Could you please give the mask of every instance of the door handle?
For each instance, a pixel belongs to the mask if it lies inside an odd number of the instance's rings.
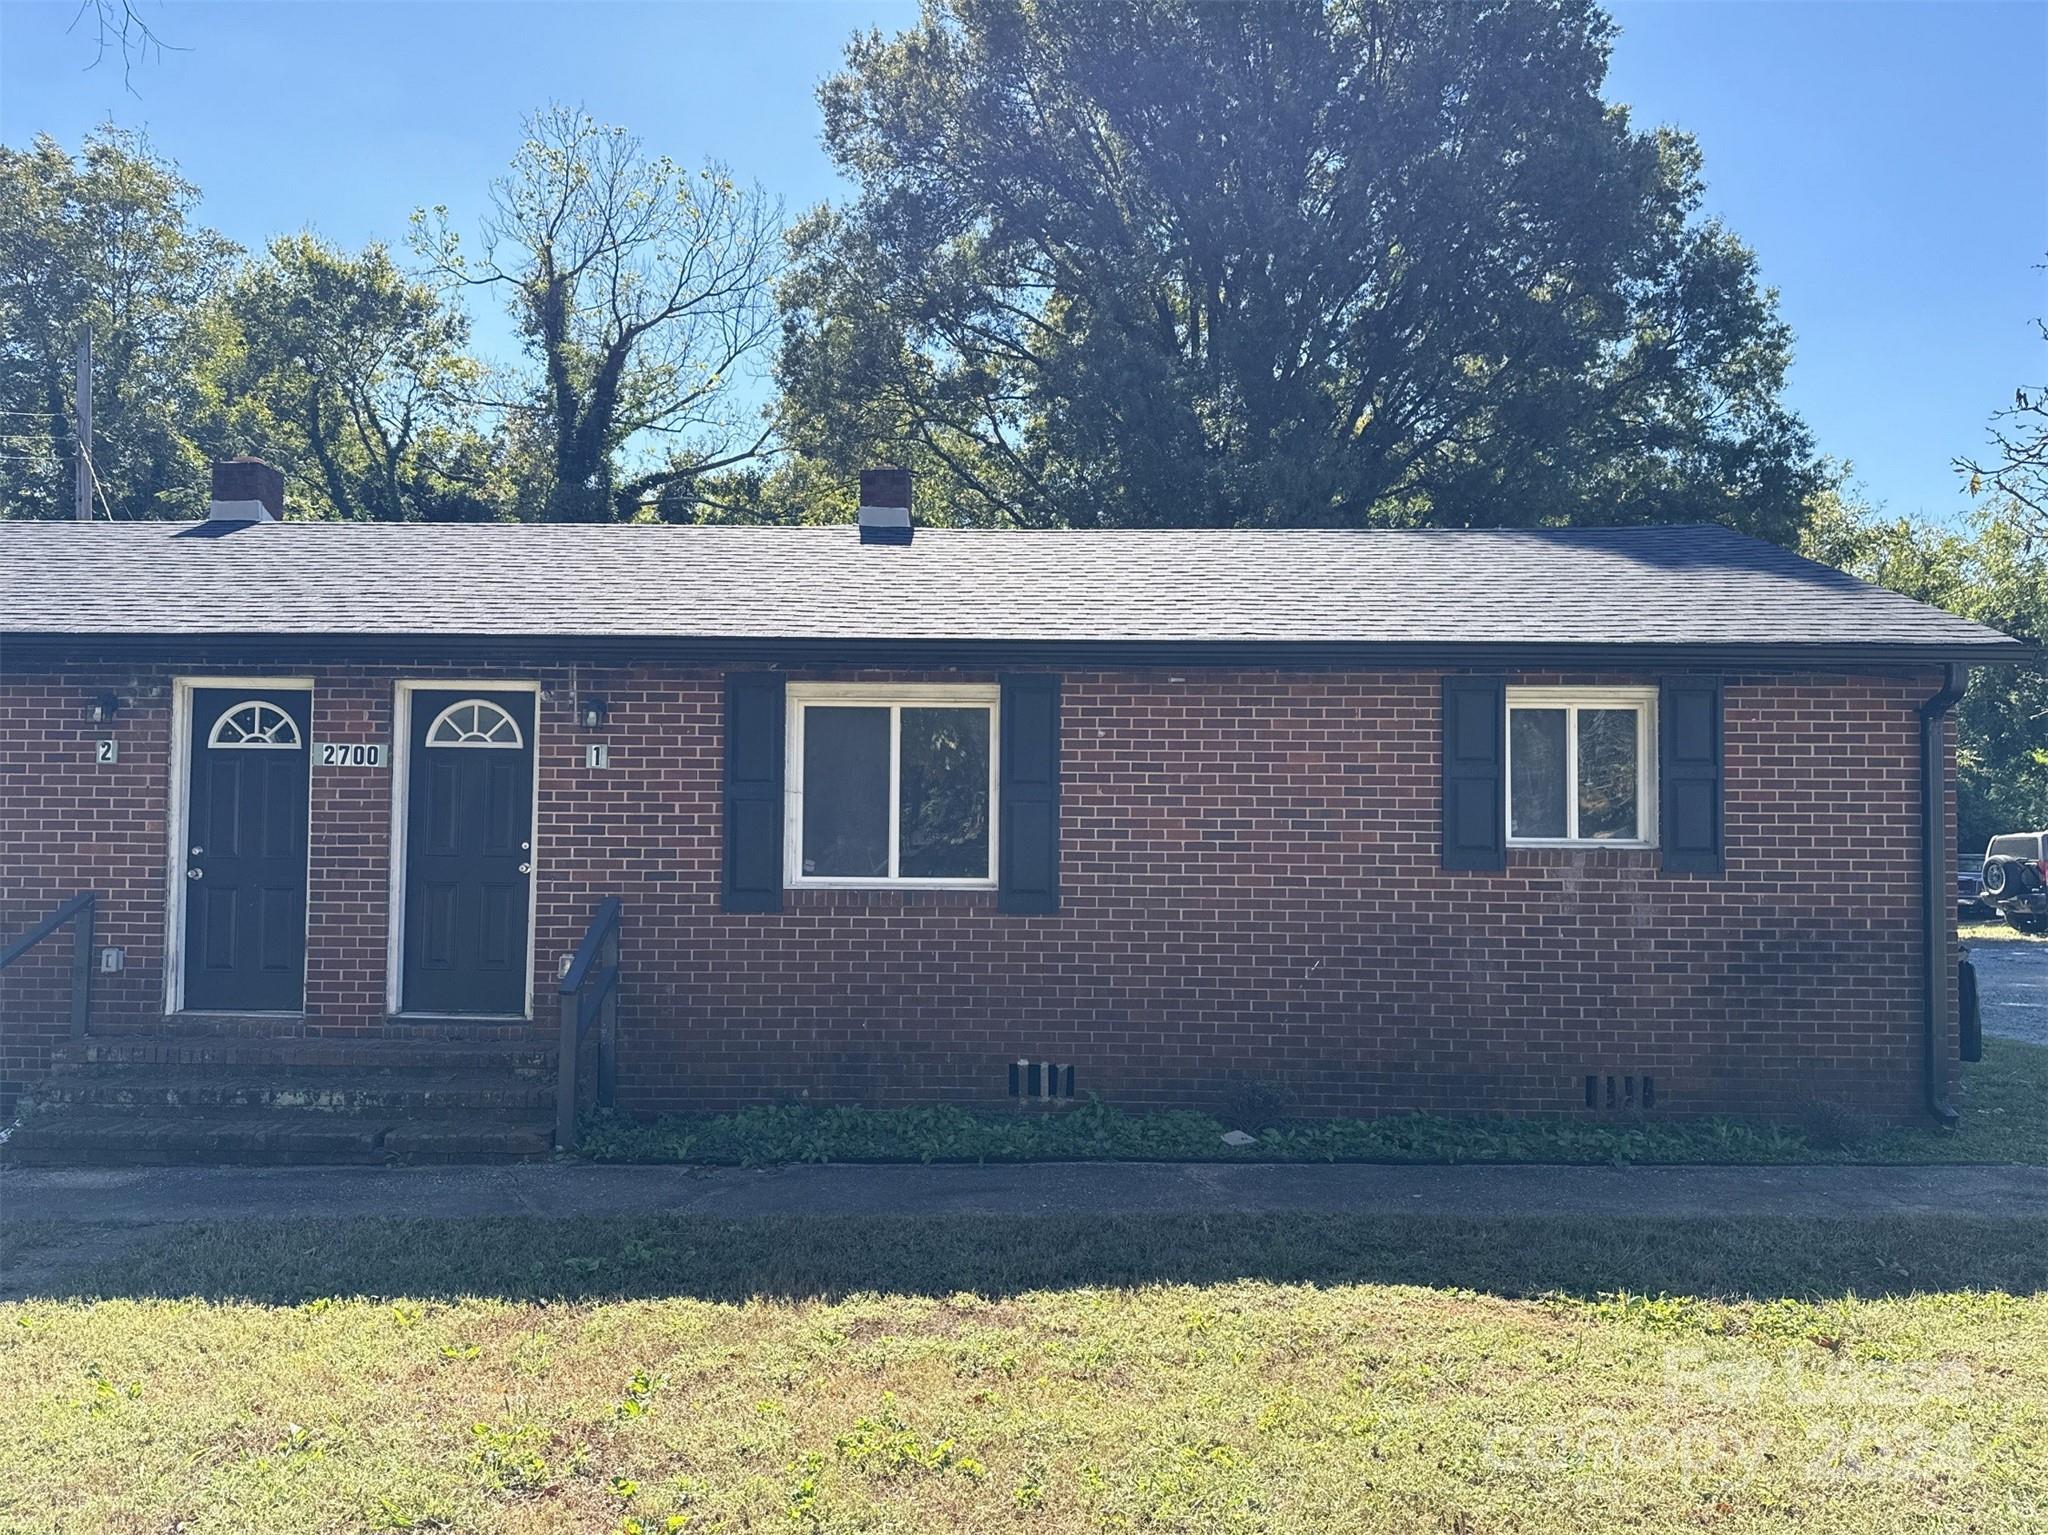
[[[518,865],[518,872],[522,874],[530,874],[532,867],[530,863],[522,863]]]
[[[187,868],[186,877],[190,880],[198,880],[203,878],[203,872],[200,868]]]

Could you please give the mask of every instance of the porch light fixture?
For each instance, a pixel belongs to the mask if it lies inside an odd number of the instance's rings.
[[[608,711],[606,701],[600,696],[585,696],[581,701],[579,707],[579,718],[584,729],[593,731],[603,728],[608,719]]]
[[[96,725],[105,723],[112,719],[120,706],[120,699],[114,694],[104,694],[95,698],[87,705],[86,718],[88,722]]]

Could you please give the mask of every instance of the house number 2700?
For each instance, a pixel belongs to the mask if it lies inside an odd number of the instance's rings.
[[[324,767],[343,767],[376,768],[383,766],[385,749],[382,744],[366,743],[330,743],[319,743],[316,747],[319,764]]]

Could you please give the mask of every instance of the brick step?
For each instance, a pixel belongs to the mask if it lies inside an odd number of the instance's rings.
[[[273,1014],[176,1014],[136,1013],[97,1017],[92,1026],[95,1037],[124,1038],[283,1040],[305,1039],[338,1042],[345,1037],[321,1034],[302,1017]],[[537,1041],[544,1046],[553,1033],[546,1024],[485,1018],[408,1018],[403,1016],[384,1019],[373,1034],[346,1037],[393,1041],[509,1043],[515,1045]]]
[[[21,1103],[25,1113],[114,1111],[124,1109],[173,1109],[191,1112],[305,1112],[326,1115],[431,1115],[455,1112],[543,1112],[553,1107],[554,1083],[537,1075],[521,1076],[509,1072],[345,1069],[300,1066],[276,1067],[169,1066],[151,1065],[62,1070],[27,1088]]]
[[[540,1119],[481,1115],[396,1119],[365,1116],[306,1113],[215,1115],[180,1112],[114,1114],[68,1111],[46,1113],[24,1121],[0,1150],[0,1161],[21,1166],[255,1165],[374,1165],[398,1162],[450,1164],[536,1160],[552,1154],[549,1128]]]
[[[133,1067],[267,1070],[352,1069],[413,1075],[452,1072],[500,1072],[552,1082],[556,1068],[556,1050],[531,1039],[519,1042],[306,1038],[148,1037],[134,1036],[95,1037],[58,1046],[52,1068],[58,1074],[120,1070]]]

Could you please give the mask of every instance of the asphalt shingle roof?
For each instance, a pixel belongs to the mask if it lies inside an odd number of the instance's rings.
[[[1982,627],[1715,525],[1553,530],[918,531],[910,546],[861,545],[852,526],[813,528],[285,523],[247,525],[0,522],[0,635],[444,636],[1213,644],[1880,647],[1932,654],[2026,648]]]

